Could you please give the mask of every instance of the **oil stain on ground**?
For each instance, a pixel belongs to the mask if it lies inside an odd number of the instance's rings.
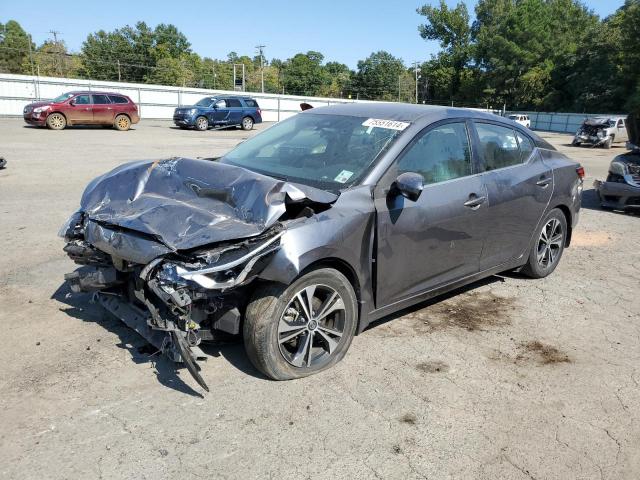
[[[445,330],[463,329],[470,332],[486,330],[490,328],[509,325],[514,311],[516,299],[511,297],[501,297],[489,291],[462,293],[414,311],[410,311],[401,317],[377,326],[372,331],[373,335],[390,336],[412,336],[416,334],[428,334]]]
[[[443,362],[439,361],[430,361],[419,363],[416,367],[418,370],[427,373],[445,373],[449,371],[449,365]]]
[[[489,327],[505,326],[511,324],[511,315],[514,309],[514,298],[501,297],[489,292],[474,292],[457,296],[435,304],[417,313],[422,321],[418,325],[418,329],[425,329],[429,332],[457,328],[469,331],[482,331]]]
[[[520,352],[516,357],[516,361],[522,361],[534,358],[540,365],[546,365],[562,363],[570,363],[571,361],[567,354],[564,353],[554,346],[548,345],[536,340],[520,344]]]

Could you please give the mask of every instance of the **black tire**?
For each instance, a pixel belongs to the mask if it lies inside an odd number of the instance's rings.
[[[357,301],[353,288],[347,278],[337,270],[326,268],[312,271],[302,276],[287,287],[274,284],[263,285],[255,291],[246,311],[243,332],[245,349],[249,358],[255,367],[268,377],[275,380],[286,380],[305,377],[330,368],[344,358],[355,334],[357,323]],[[314,306],[311,320],[306,319],[297,299],[305,300],[307,288],[315,285],[310,303]],[[321,317],[321,308],[332,295],[331,290],[339,296],[342,308],[337,308],[332,314]],[[327,340],[328,327],[335,332],[342,331],[339,337],[333,335]],[[310,338],[312,348],[308,349],[304,348]],[[318,315],[318,320],[313,327],[314,315]],[[326,294],[325,300],[314,297]],[[282,325],[289,330],[280,331]],[[302,356],[293,353],[302,351]],[[303,363],[296,367],[295,362]]]
[[[611,136],[606,139],[603,145],[604,150],[605,149],[611,149],[613,141],[613,139]]]
[[[572,142],[572,146],[579,147],[581,146],[581,142],[574,140]]]
[[[126,115],[124,114],[120,114],[115,117],[114,122],[114,128],[118,130],[119,131],[127,131],[129,130],[131,126],[131,122],[130,118]]]
[[[196,118],[195,124],[195,128],[199,131],[206,131],[209,127],[208,121],[206,117],[202,116],[200,116]]]
[[[553,272],[559,263],[566,244],[567,234],[567,222],[564,213],[558,209],[552,209],[545,217],[537,231],[534,240],[527,263],[522,270],[523,273],[532,278],[544,278]],[[548,240],[545,244],[544,236]],[[542,252],[542,261],[540,258]],[[555,226],[560,229],[558,231]],[[556,238],[560,235],[559,239]]]
[[[66,127],[67,123],[66,118],[62,113],[55,112],[50,114],[47,118],[46,123],[47,127],[52,130],[62,130]]]
[[[242,122],[240,126],[241,126],[242,130],[248,131],[253,129],[254,123],[253,119],[251,117],[247,116],[242,119]]]

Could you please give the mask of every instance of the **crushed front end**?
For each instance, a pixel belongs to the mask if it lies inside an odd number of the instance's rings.
[[[210,161],[177,158],[157,162],[145,161],[123,165],[91,182],[83,194],[79,210],[71,216],[60,232],[66,243],[64,250],[80,268],[64,277],[74,292],[93,292],[95,300],[175,361],[182,361],[203,388],[208,388],[198,372],[197,359],[205,356],[199,345],[220,336],[240,334],[241,314],[250,296],[249,287],[280,247],[288,219],[305,214],[311,204],[325,209],[338,197],[327,192],[293,185],[237,167]]]
[[[182,252],[173,252],[160,256],[145,264],[104,252],[87,240],[86,233],[92,222],[82,213],[75,213],[60,233],[67,243],[63,249],[73,261],[83,267],[64,276],[73,292],[94,292],[94,300],[140,334],[155,347],[177,362],[183,362],[202,387],[208,389],[198,372],[197,359],[207,357],[198,346],[203,342],[215,340],[220,336],[240,334],[241,315],[248,296],[244,287],[254,280],[274,252],[279,249],[284,227],[279,222],[260,235],[245,239],[223,242],[213,246]],[[103,234],[110,229],[103,226]]]
[[[626,154],[617,156],[610,164],[609,171],[606,181],[595,180],[594,185],[600,199],[602,208],[621,210],[633,210],[640,209],[640,151],[634,151]]]
[[[609,129],[613,126],[609,119],[603,119],[597,118],[595,119],[589,119],[585,120],[576,133],[572,144],[578,146],[583,144],[587,144],[593,147],[606,146],[611,140]]]

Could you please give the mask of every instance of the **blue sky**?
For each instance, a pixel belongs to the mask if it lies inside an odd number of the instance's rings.
[[[194,51],[203,56],[224,58],[229,51],[253,55],[255,45],[266,44],[265,57],[286,59],[296,53],[316,50],[325,54],[325,60],[336,60],[355,68],[357,61],[378,50],[386,50],[409,63],[415,60],[425,60],[438,50],[437,42],[427,42],[419,37],[417,30],[422,18],[416,12],[416,8],[426,3],[437,4],[438,0],[323,0],[319,1],[299,0],[220,0],[205,2],[146,0],[118,3],[59,0],[55,2],[0,0],[0,23],[12,18],[19,21],[38,44],[50,37],[49,30],[58,30],[71,51],[78,51],[87,34],[101,29],[108,30],[143,20],[153,27],[158,23],[173,23],[190,39]],[[608,16],[623,4],[625,0],[585,0],[585,4],[600,16]],[[471,12],[477,1],[467,0],[467,4]],[[446,0],[453,6],[457,0]]]

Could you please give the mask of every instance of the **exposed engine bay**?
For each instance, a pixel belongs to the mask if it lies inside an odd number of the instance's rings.
[[[598,118],[590,118],[585,120],[578,130],[573,141],[573,145],[589,144],[593,147],[605,146],[606,147],[610,146],[612,140],[611,137],[611,129],[615,127],[616,123],[612,119],[596,117]]]
[[[236,335],[240,333],[241,317],[248,298],[246,286],[257,278],[271,257],[282,245],[282,238],[291,222],[302,220],[329,207],[338,196],[312,187],[301,187],[260,175],[238,167],[205,161],[179,158],[158,162],[138,162],[122,166],[92,182],[83,195],[80,210],[73,214],[59,233],[67,242],[63,250],[81,268],[64,276],[73,292],[94,292],[94,300],[144,337],[155,347],[175,361],[183,363],[201,386],[208,389],[198,370],[197,359],[207,357],[198,346],[221,335]]]

